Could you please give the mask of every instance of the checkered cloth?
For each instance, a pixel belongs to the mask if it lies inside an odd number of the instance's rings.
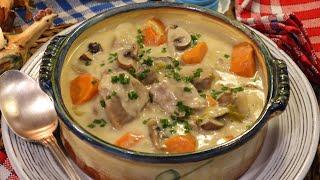
[[[270,38],[293,59],[300,68],[303,71],[310,81],[320,85],[320,8],[320,0],[262,0],[258,1],[254,0],[236,0],[236,15],[238,20],[248,24],[266,35]]]

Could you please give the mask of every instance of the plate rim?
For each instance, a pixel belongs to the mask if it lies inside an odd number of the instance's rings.
[[[23,179],[31,179],[24,170],[23,166],[16,155],[15,151],[11,143],[12,142],[10,138],[9,132],[9,128],[3,119],[1,122],[3,140],[6,152],[9,159],[13,168],[18,176]],[[302,167],[299,171],[297,175],[296,179],[303,179],[309,170],[311,166],[315,156],[317,150],[320,133],[320,124],[319,117],[320,115],[319,108],[315,108],[318,110],[314,114],[314,121],[313,122],[314,132],[312,136],[313,140],[310,146],[309,152],[311,155],[307,157],[302,165]],[[318,107],[318,103],[316,99],[315,93],[310,83],[306,77],[297,65],[293,61],[284,51],[277,47],[275,43],[264,35],[256,30],[251,28],[258,36],[264,40],[267,45],[268,42],[270,47],[271,46],[278,50],[276,53],[292,61],[288,62],[291,64],[299,75],[301,80],[307,85],[306,90],[312,97],[310,103],[312,107]],[[32,64],[37,57],[41,55],[53,37],[49,41],[44,44],[30,57],[28,61],[23,67],[20,71],[25,71]],[[80,24],[80,22],[68,28],[57,34],[57,35],[61,35],[66,34],[71,30]],[[2,119],[4,117],[0,117]]]

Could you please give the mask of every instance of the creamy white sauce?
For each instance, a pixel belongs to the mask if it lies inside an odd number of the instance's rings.
[[[128,132],[144,135],[141,141],[131,149],[138,151],[149,152],[158,152],[154,147],[149,137],[148,127],[142,122],[148,119],[155,119],[168,118],[171,116],[154,104],[148,104],[135,119],[118,130],[112,127],[111,123],[107,119],[104,110],[99,103],[101,97],[97,96],[92,100],[82,105],[77,106],[73,105],[70,99],[70,81],[78,75],[73,69],[75,67],[91,74],[100,79],[105,72],[109,69],[114,69],[116,65],[108,62],[109,54],[115,51],[114,43],[115,39],[124,36],[125,41],[117,42],[115,47],[120,48],[129,44],[135,41],[136,34],[136,30],[141,27],[142,22],[149,17],[139,17],[132,23],[128,20],[114,31],[110,29],[97,32],[85,38],[73,51],[71,57],[67,60],[62,73],[62,93],[65,104],[71,115],[76,121],[82,127],[90,133],[106,142],[113,143],[123,135]],[[231,55],[233,45],[242,41],[240,36],[238,40],[235,36],[226,37],[222,34],[216,34],[216,31],[210,29],[206,22],[194,22],[189,20],[185,17],[180,19],[169,18],[165,15],[160,16],[165,25],[176,24],[184,28],[190,33],[198,33],[202,35],[198,42],[205,41],[208,46],[208,51],[204,59],[200,65],[205,65],[215,70],[215,79],[212,85],[212,89],[219,89],[223,85],[230,87],[244,87],[244,91],[237,93],[235,104],[239,107],[239,111],[245,115],[244,121],[225,121],[225,126],[218,130],[197,132],[193,130],[190,132],[195,135],[197,140],[197,150],[207,149],[224,143],[246,131],[255,121],[260,114],[265,102],[265,95],[261,76],[259,70],[254,78],[249,78],[240,77],[233,74],[229,73],[230,62],[230,58],[224,58],[225,54]],[[87,47],[90,42],[97,42],[101,44],[103,51],[93,55],[93,60],[91,66],[86,66],[77,59],[87,50]],[[151,52],[150,56],[158,57],[169,56],[169,52],[162,52],[162,48],[167,48],[166,44],[155,47],[151,47]],[[88,128],[88,126],[95,119],[106,119],[107,125],[103,127]],[[176,130],[178,134],[184,134],[183,129],[179,125]],[[136,107],[131,101],[127,108],[130,106]],[[177,53],[178,60],[182,53]],[[123,92],[117,86],[118,92]],[[137,109],[133,109],[133,113],[137,112]],[[108,86],[114,86],[111,84],[104,84]],[[190,104],[196,101],[191,100]],[[199,29],[199,24],[203,27]]]

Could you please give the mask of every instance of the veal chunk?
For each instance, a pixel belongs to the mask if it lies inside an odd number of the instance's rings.
[[[172,79],[165,79],[160,82],[151,85],[150,92],[153,98],[153,102],[157,103],[163,110],[171,114],[176,110],[176,106],[179,101],[182,101],[185,105],[191,107],[189,108],[197,109],[202,108],[206,106],[206,102],[205,101],[199,94],[193,85],[189,83],[185,83],[181,81],[179,82],[176,81]],[[184,91],[186,86],[188,88],[188,92]]]
[[[125,124],[131,121],[136,117],[137,117],[148,101],[149,97],[148,90],[136,79],[125,71],[121,71],[119,72],[115,72],[103,75],[99,85],[99,93],[104,99],[106,103],[106,114],[108,118],[112,124],[115,128],[119,129]],[[125,83],[111,81],[115,77],[119,77],[120,75],[124,77],[130,79]],[[128,94],[134,92],[137,97],[133,98]]]
[[[121,104],[120,98],[117,96],[116,96],[107,101],[106,106],[106,113],[107,117],[111,122],[114,127],[118,129],[122,127],[125,124],[133,120],[134,118],[134,117],[128,114],[125,110]]]
[[[202,65],[185,65],[187,66],[182,66],[181,69],[180,74],[183,76],[190,76],[194,78],[192,82],[192,83],[198,91],[201,91],[206,90],[211,88],[212,83],[214,79],[214,71],[212,68]],[[199,76],[194,77],[196,75],[195,73],[197,70],[201,70],[200,71],[198,74]]]

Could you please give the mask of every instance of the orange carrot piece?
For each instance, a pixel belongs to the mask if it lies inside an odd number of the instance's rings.
[[[119,138],[115,143],[115,145],[116,145],[123,148],[127,148],[127,149],[132,147],[139,143],[144,136],[142,135],[130,133],[126,133],[126,134]]]
[[[228,135],[223,138],[227,141],[233,140],[232,139],[235,137],[233,135]]]
[[[206,54],[208,49],[207,44],[204,42],[199,42],[197,45],[190,49],[184,52],[181,58],[184,63],[187,64],[196,64],[201,62]]]
[[[186,134],[188,135],[179,135],[173,136],[169,138],[164,141],[165,147],[165,151],[173,153],[181,153],[194,152],[196,148],[196,138],[192,135],[190,134]]]
[[[254,75],[256,71],[256,66],[254,58],[254,50],[250,43],[244,42],[239,44],[238,44],[233,47],[232,55],[231,60],[231,64],[230,71],[240,76],[249,77],[255,76]]]
[[[98,87],[99,83],[98,79],[87,73],[80,75],[71,81],[70,88],[70,93],[71,99],[73,104],[78,105],[82,104],[88,101],[94,97],[98,92]]]
[[[219,102],[212,97],[213,96],[207,95],[206,98],[208,105],[212,107],[216,106],[218,103]]]
[[[166,39],[165,26],[162,21],[156,18],[151,18],[144,23],[144,29],[143,27],[142,32],[144,39],[144,44],[147,46],[157,46],[162,44],[166,42]]]

